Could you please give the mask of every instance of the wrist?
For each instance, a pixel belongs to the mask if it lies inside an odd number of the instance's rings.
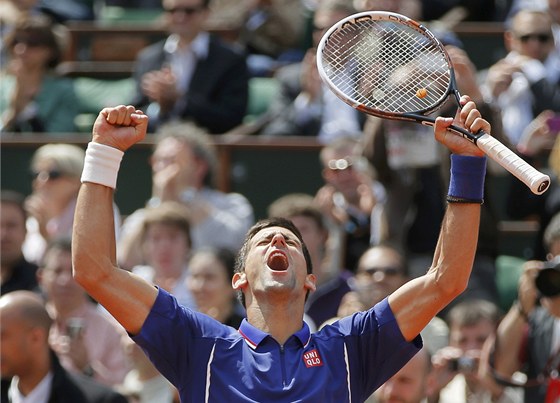
[[[83,170],[81,178],[81,183],[89,182],[98,184],[112,188],[116,188],[116,182],[120,165],[124,152],[116,148],[103,144],[94,142],[90,142],[87,147]]]
[[[451,173],[447,201],[451,203],[471,203],[482,204],[484,193],[484,182],[486,170],[486,157],[470,156],[451,154]]]

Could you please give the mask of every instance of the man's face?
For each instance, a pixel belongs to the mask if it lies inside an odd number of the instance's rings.
[[[460,348],[463,352],[472,351],[478,351],[482,350],[483,345],[489,336],[494,332],[495,324],[488,320],[482,320],[475,324],[467,326],[459,326],[452,324],[450,328],[450,335],[449,346]]]
[[[1,376],[7,378],[25,373],[33,366],[32,352],[29,347],[30,339],[34,337],[31,333],[31,326],[20,319],[20,313],[0,303],[0,343],[2,347],[0,351],[0,360]]]
[[[544,62],[554,47],[554,42],[551,27],[550,20],[543,16],[536,14],[522,14],[515,20],[511,36],[511,48],[523,56],[527,56]]]
[[[205,313],[210,314],[212,309],[218,310],[231,306],[234,299],[234,291],[231,285],[231,280],[228,269],[220,260],[210,253],[197,253],[189,260],[189,271],[190,275],[187,279],[187,286],[195,298],[197,308]]]
[[[48,296],[49,301],[51,301],[57,306],[61,306],[68,310],[72,307],[76,308],[84,302],[85,298],[85,292],[72,276],[72,267],[71,252],[61,249],[53,248],[46,253],[43,266],[40,271],[39,281],[41,286]]]
[[[418,353],[398,372],[381,386],[376,392],[375,396],[378,403],[419,403],[427,396],[428,390],[428,386],[429,366],[427,362],[428,357],[422,353]]]
[[[0,258],[3,265],[11,265],[19,259],[22,255],[21,248],[26,236],[26,226],[25,217],[20,207],[13,203],[4,202],[0,207]]]
[[[235,274],[232,282],[235,289],[244,289],[248,307],[251,302],[248,294],[257,298],[283,300],[287,302],[301,298],[302,304],[308,291],[315,289],[315,276],[307,273],[307,267],[301,243],[294,233],[284,227],[269,227],[261,230],[250,240],[246,259],[244,272]]]
[[[366,309],[371,307],[396,290],[407,281],[402,262],[399,256],[394,250],[383,247],[376,247],[368,250],[362,255],[359,261],[355,279],[358,292],[366,305]]]
[[[169,31],[172,33],[177,34],[188,40],[194,39],[203,29],[204,24],[208,17],[209,11],[204,5],[202,0],[164,0],[162,4],[165,11],[165,16]]]
[[[176,183],[180,190],[187,187],[197,187],[202,181],[199,174],[201,162],[194,154],[191,148],[176,139],[170,137],[162,140],[155,149],[151,159],[153,178],[154,183],[163,183],[172,180]]]
[[[355,155],[355,151],[351,147],[339,150],[331,150],[322,156],[323,170],[323,177],[326,183],[334,187],[339,192],[344,195],[345,199],[351,203],[355,203],[359,198],[358,187],[364,183],[371,183],[366,178],[366,174],[359,158]]]
[[[145,234],[143,244],[143,249],[145,258],[148,264],[152,266],[160,276],[167,277],[169,276],[174,277],[179,276],[183,270],[187,261],[190,250],[187,234],[179,228],[172,225],[157,223],[149,225]]]

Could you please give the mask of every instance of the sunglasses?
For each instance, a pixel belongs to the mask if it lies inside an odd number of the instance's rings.
[[[37,180],[46,182],[46,181],[59,179],[63,176],[64,176],[62,172],[55,170],[50,170],[52,171],[47,171],[31,172],[33,180]]]
[[[175,7],[167,9],[165,11],[171,14],[179,13],[183,13],[190,16],[200,12],[204,9],[204,6],[192,7],[186,7],[188,6],[183,7],[177,6],[179,7]]]
[[[396,267],[371,267],[363,269],[359,269],[358,274],[362,275],[366,275],[373,276],[377,274],[375,273],[381,273],[385,276],[389,277],[393,277],[402,274],[402,270],[400,268]]]
[[[527,43],[532,40],[536,40],[541,43],[544,44],[549,42],[552,38],[552,36],[548,34],[542,33],[535,33],[531,34],[521,35],[517,38],[523,43]]]

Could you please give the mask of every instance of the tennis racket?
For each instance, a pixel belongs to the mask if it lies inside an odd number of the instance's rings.
[[[460,94],[457,89],[451,61],[442,43],[426,27],[407,17],[396,13],[371,11],[355,14],[339,21],[324,34],[317,48],[317,65],[321,78],[336,95],[346,103],[362,112],[383,118],[418,122],[427,125],[435,125],[435,118],[428,115],[441,108],[451,95],[459,105]],[[449,129],[473,142],[491,158],[523,182],[536,194],[543,194],[550,186],[550,178],[537,170],[496,139],[484,132],[472,133],[460,127],[452,125]]]

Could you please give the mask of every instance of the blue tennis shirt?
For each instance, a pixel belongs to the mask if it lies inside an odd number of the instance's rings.
[[[342,319],[312,334],[306,324],[282,346],[266,333],[254,327],[245,319],[238,330],[224,325],[208,316],[180,306],[172,295],[160,288],[156,301],[139,334],[133,337],[162,374],[179,389],[181,402],[355,402],[362,402],[395,373],[423,346],[420,336],[409,343],[403,337],[386,298],[371,309]]]

